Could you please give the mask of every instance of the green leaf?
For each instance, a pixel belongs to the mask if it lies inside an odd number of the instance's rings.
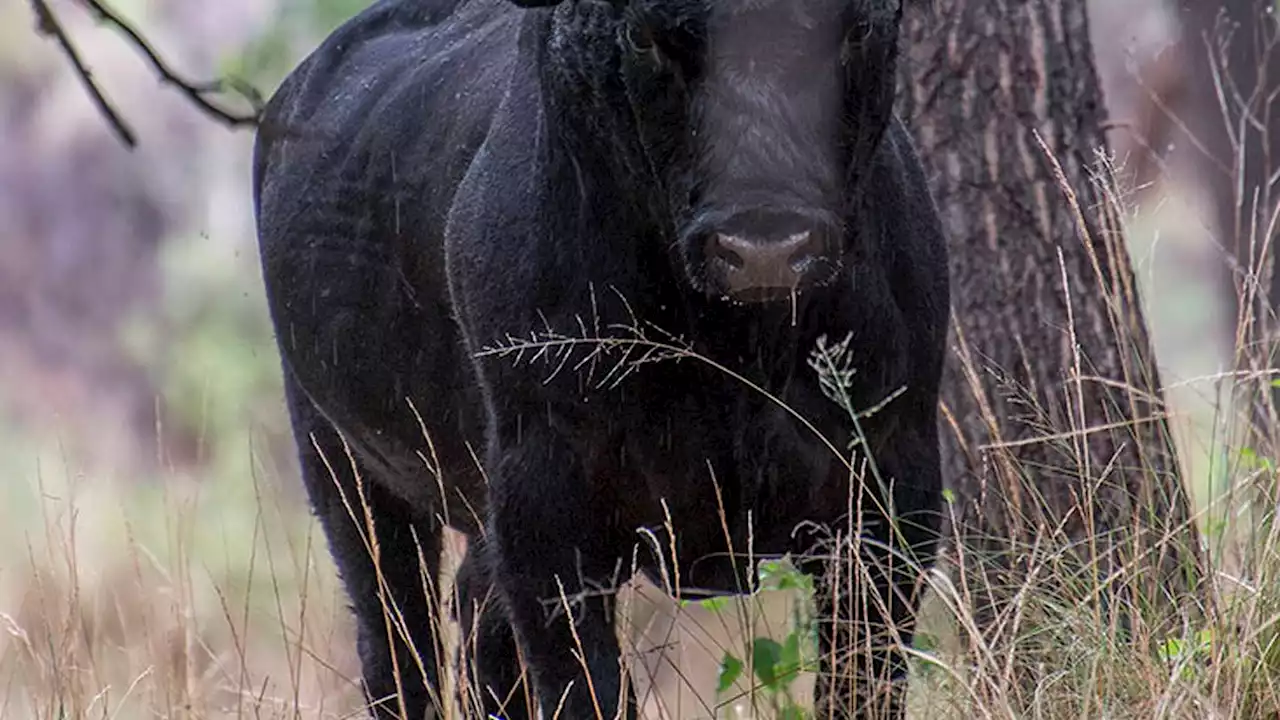
[[[945,502],[949,504],[954,504],[956,497],[955,493],[952,489],[948,488],[944,488],[942,491],[942,495]]]
[[[803,708],[797,704],[791,703],[784,707],[780,715],[780,720],[805,720],[807,716]]]
[[[1159,649],[1159,655],[1163,661],[1168,661],[1181,657],[1183,650],[1183,644],[1181,640],[1177,638],[1170,638],[1163,643]]]
[[[1205,651],[1212,648],[1213,632],[1211,628],[1203,628],[1196,633],[1196,637],[1198,642],[1198,650]]]
[[[801,649],[800,641],[801,637],[799,633],[793,632],[787,636],[786,643],[782,646],[780,657],[780,664],[787,668],[787,674],[793,676],[798,672],[802,664]]]
[[[741,675],[744,667],[742,661],[731,653],[726,652],[721,660],[717,686],[717,694],[723,693],[733,686],[736,681]]]
[[[923,652],[931,652],[937,649],[939,645],[938,639],[935,635],[928,633],[917,633],[914,638],[913,645],[915,648]]]
[[[776,690],[778,679],[777,673],[783,651],[782,646],[773,639],[760,637],[754,639],[752,657],[754,672],[757,678],[770,690]]]
[[[775,692],[785,692],[790,685],[797,679],[804,666],[804,662],[802,641],[805,637],[801,631],[794,631],[788,635],[784,644],[780,645],[776,643],[765,652],[772,652],[776,646],[776,654],[772,671],[772,682],[766,681],[769,689]]]
[[[781,562],[774,560],[767,560],[762,562],[758,565],[757,572],[757,578],[761,587],[774,587],[778,577],[783,574],[784,570]]]
[[[721,612],[728,606],[729,598],[725,596],[717,596],[697,601],[700,606],[712,612]]]

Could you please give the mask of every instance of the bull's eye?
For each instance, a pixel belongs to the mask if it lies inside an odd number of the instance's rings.
[[[856,55],[864,50],[873,32],[873,28],[868,24],[858,24],[847,31],[841,43],[841,64],[848,65]]]
[[[645,25],[641,23],[627,23],[624,30],[624,37],[629,48],[634,52],[640,54],[648,54],[655,50],[656,44],[651,30]]]

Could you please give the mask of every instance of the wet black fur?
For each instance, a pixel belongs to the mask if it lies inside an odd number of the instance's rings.
[[[642,364],[618,383],[599,384],[621,351],[578,368],[591,346],[577,347],[560,373],[561,350],[520,358],[479,353],[534,334],[619,335],[615,324],[647,323],[776,395],[842,448],[853,430],[848,415],[822,393],[807,360],[819,337],[852,339],[854,404],[865,409],[905,386],[905,391],[863,424],[907,538],[925,565],[932,561],[940,495],[936,403],[949,306],[945,250],[938,219],[908,135],[891,113],[899,8],[894,0],[634,0],[629,4],[579,0],[527,11],[502,0],[382,0],[337,30],[286,81],[268,106],[255,150],[254,187],[263,269],[306,486],[354,606],[367,691],[389,717],[398,710],[394,669],[399,667],[404,704],[415,719],[433,707],[438,672],[419,559],[434,578],[445,522],[474,538],[460,578],[464,631],[479,626],[476,660],[485,683],[505,692],[514,681],[517,636],[548,718],[572,680],[561,718],[595,717],[563,613],[554,615],[561,581],[605,716],[619,703],[618,655],[607,588],[625,578],[634,558],[644,572],[678,568],[682,586],[726,593],[742,588],[743,562],[726,562],[721,501],[735,550],[745,551],[750,528],[757,554],[810,551],[815,534],[792,532],[807,521],[843,528],[852,492],[848,471],[817,437],[766,397],[704,363],[687,359]],[[696,232],[753,203],[771,203],[829,219],[843,230],[824,283],[789,304],[739,305],[724,301],[706,279]],[[378,581],[360,528],[354,464],[375,521],[384,580],[422,658],[426,678],[402,640],[387,641]],[[751,29],[713,34],[739,14],[760,19],[793,42],[766,47]],[[889,603],[909,641],[912,598]],[[665,557],[667,513],[677,531],[677,558]],[[870,512],[868,533],[888,543],[886,523]],[[882,652],[874,661],[901,675],[901,656]],[[760,78],[740,64],[767,51]],[[716,65],[705,51],[709,36],[720,37]],[[654,530],[662,548],[644,543],[639,528]],[[481,616],[470,608],[497,589]],[[893,578],[896,589],[910,588],[910,574]],[[518,718],[528,711],[516,702],[504,712]],[[856,698],[835,699],[856,714]]]

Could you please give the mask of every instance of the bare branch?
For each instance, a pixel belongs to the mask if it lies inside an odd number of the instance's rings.
[[[41,34],[54,38],[70,60],[78,77],[85,86],[99,111],[106,119],[115,133],[127,147],[132,148],[137,144],[136,136],[94,81],[92,74],[81,58],[78,51],[45,0],[31,0],[32,9],[37,19],[37,31]]]
[[[144,37],[127,21],[100,0],[77,0],[94,14],[98,20],[114,27],[123,33],[137,49],[143,53],[164,82],[177,88],[206,113],[232,127],[256,124],[264,104],[260,93],[246,82],[229,78],[200,83],[184,79],[171,69]],[[207,96],[226,93],[233,92],[247,100],[253,108],[252,113],[240,113],[217,106],[210,101]]]
[[[230,127],[256,126],[264,105],[262,95],[248,83],[234,78],[223,78],[205,82],[197,82],[186,79],[179,75],[136,28],[101,0],[74,0],[94,16],[95,20],[115,28],[143,55],[164,83],[175,87],[204,113]],[[92,75],[48,4],[48,0],[30,0],[37,22],[38,31],[55,39],[72,63],[78,76],[87,88],[99,110],[124,144],[131,148],[136,146],[138,139],[93,80]],[[215,103],[211,97],[232,92],[244,99],[253,109],[249,112],[238,112]]]

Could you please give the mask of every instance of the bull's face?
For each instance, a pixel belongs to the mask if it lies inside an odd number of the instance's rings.
[[[850,250],[843,224],[850,196],[890,120],[901,0],[622,0],[618,28],[622,73],[644,152],[665,197],[674,257],[695,290],[740,302],[782,300],[834,279]]]
[[[894,93],[898,35],[904,0],[596,0],[584,3],[613,17],[623,82],[646,161],[661,188],[665,232],[680,270],[697,291],[740,302],[781,300],[832,280],[844,261],[859,254],[842,222],[890,118]],[[524,7],[558,5],[563,0],[511,0]]]

